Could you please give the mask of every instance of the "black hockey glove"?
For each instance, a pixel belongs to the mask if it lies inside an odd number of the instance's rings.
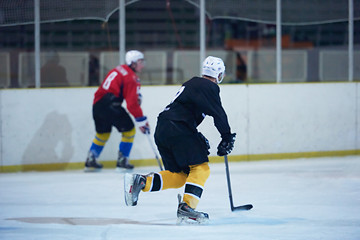
[[[227,134],[223,136],[222,135],[222,139],[217,148],[217,154],[218,156],[222,156],[230,154],[234,146],[235,139],[236,135],[236,133],[231,133],[233,134]]]

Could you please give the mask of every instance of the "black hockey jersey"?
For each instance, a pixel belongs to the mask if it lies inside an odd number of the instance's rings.
[[[189,131],[193,132],[197,132],[196,128],[203,120],[206,115],[213,116],[215,126],[222,136],[225,135],[230,134],[230,128],[226,114],[222,106],[219,93],[220,93],[220,89],[218,85],[205,78],[194,77],[183,84],[172,102],[166,107],[164,111],[159,114],[159,119],[163,119],[163,118],[171,120],[176,123],[188,126],[183,129],[184,133]]]

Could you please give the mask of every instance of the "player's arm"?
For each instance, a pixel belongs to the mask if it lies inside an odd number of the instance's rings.
[[[223,107],[221,101],[219,93],[219,87],[209,87],[209,85],[205,85],[204,87],[198,88],[198,92],[195,94],[196,98],[196,104],[200,110],[205,114],[213,117],[215,125],[219,132],[222,136],[225,134],[230,134],[230,128],[227,116]],[[209,83],[212,84],[214,83]]]
[[[232,150],[234,146],[235,138],[236,134],[231,132],[227,116],[224,109],[223,109],[219,93],[220,93],[219,88],[203,88],[201,94],[199,94],[199,105],[205,114],[213,117],[215,126],[217,128],[221,135],[222,140],[219,144],[217,150],[217,155],[222,156],[229,154]]]
[[[139,94],[140,86],[137,85],[136,82],[132,81],[128,81],[127,84],[124,84],[124,98],[126,102],[128,111],[133,115],[136,121],[136,125],[137,125],[143,134],[150,134],[150,128],[147,119],[147,117],[143,115],[143,112],[140,106],[139,98]]]

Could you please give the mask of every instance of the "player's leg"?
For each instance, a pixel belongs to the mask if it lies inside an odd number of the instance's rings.
[[[121,142],[119,143],[119,147],[117,165],[117,169],[122,171],[124,169],[132,169],[135,167],[129,163],[129,158],[133,144],[134,139],[136,131],[134,124],[132,120],[129,115],[124,108],[120,107],[119,108],[113,109],[113,113],[111,119],[112,123],[122,135]]]
[[[210,170],[207,157],[208,153],[207,145],[203,142],[204,138],[200,138],[198,134],[193,134],[195,135],[188,136],[186,141],[182,141],[182,143],[179,147],[183,151],[177,150],[179,153],[182,152],[185,154],[179,156],[183,159],[178,158],[179,155],[177,155],[177,161],[187,165],[189,170],[185,185],[184,194],[182,201],[181,200],[181,195],[179,198],[179,203],[177,212],[178,220],[179,222],[190,219],[199,222],[206,222],[209,217],[207,213],[200,212],[195,210],[198,204],[204,190],[205,183],[210,175]]]
[[[179,172],[177,173],[166,170],[165,171],[161,171],[157,173],[152,173],[146,176],[146,183],[142,191],[147,192],[152,192],[164,190],[169,189],[174,189],[182,187],[185,183],[188,175],[183,172]]]
[[[94,106],[93,109],[93,115],[96,132],[96,134],[93,140],[89,150],[87,158],[85,164],[85,171],[90,171],[99,170],[103,167],[102,164],[98,163],[97,160],[99,157],[106,143],[110,136],[111,130],[111,123],[110,123],[105,119],[107,118],[102,118],[102,111],[98,106]]]
[[[129,159],[130,153],[132,148],[135,135],[136,131],[134,126],[130,131],[128,131],[122,132],[122,136],[121,141],[119,145],[118,159],[117,162],[117,168],[124,169],[133,169],[134,167],[133,165],[129,163]]]
[[[141,191],[148,192],[154,192],[171,188],[179,188],[183,186],[186,182],[187,174],[183,172],[171,172],[170,170],[167,170],[156,173],[151,173],[147,175],[133,174],[125,174],[124,179],[125,201],[127,206],[135,206],[137,203],[139,194]],[[175,161],[171,151],[164,147],[159,147],[159,151],[161,155],[166,169],[175,169],[176,167],[171,163],[175,163]]]
[[[91,170],[92,167],[94,169],[92,170],[100,169],[102,168],[102,164],[98,163],[97,160],[101,153],[106,143],[110,136],[110,132],[106,133],[96,133],[96,134],[95,138],[94,138],[89,151],[87,159],[85,164],[86,170]]]
[[[171,148],[172,144],[176,144],[176,139],[171,140],[171,129],[161,124],[158,124],[155,130],[155,141],[157,145],[159,152],[161,156],[166,170],[156,173],[152,173],[145,176],[137,174],[130,175],[130,174],[125,175],[124,179],[125,199],[126,205],[133,206],[137,204],[138,196],[141,191],[149,192],[153,192],[163,190],[170,188],[180,188],[185,184],[187,176],[177,164]]]
[[[182,187],[185,183],[187,176],[188,175],[182,172],[178,173],[174,173],[167,170],[156,173],[152,173],[147,175],[133,174],[125,174],[124,179],[125,198],[125,202],[127,206],[133,206],[137,205],[138,197],[141,191],[148,192],[154,192],[163,190],[171,188],[178,188]]]
[[[209,162],[203,162],[205,163],[190,166],[190,172],[186,180],[185,186],[184,193],[183,201],[188,204],[191,208],[195,209],[197,206],[201,197],[202,193],[203,192],[205,183],[208,178],[210,174],[210,169],[208,163]]]
[[[207,222],[210,216],[206,213],[197,211],[195,209],[201,197],[205,183],[210,174],[210,170],[207,162],[204,163],[190,166],[190,172],[188,176],[186,181],[183,200],[181,200],[181,194],[178,195],[179,201],[178,209],[177,211],[178,223],[185,221],[195,221],[201,223]]]

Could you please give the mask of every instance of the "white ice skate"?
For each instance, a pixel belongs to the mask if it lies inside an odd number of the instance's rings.
[[[145,188],[146,182],[146,177],[138,174],[132,174],[126,173],[124,176],[124,190],[125,202],[127,206],[136,206],[137,204],[139,194],[141,190]]]
[[[193,208],[189,207],[187,203],[181,201],[181,196],[182,195],[178,194],[178,198],[179,202],[177,213],[177,224],[187,223],[188,224],[192,224],[196,223],[199,224],[207,224],[209,221],[209,216],[207,213],[196,211]]]

